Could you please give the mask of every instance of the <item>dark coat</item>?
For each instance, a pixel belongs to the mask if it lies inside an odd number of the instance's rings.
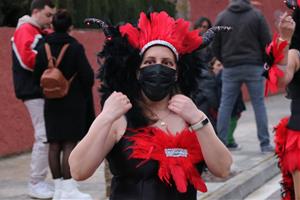
[[[83,46],[72,37],[65,33],[53,33],[46,37],[45,40],[50,46],[52,55],[57,58],[62,46],[67,43],[70,44],[63,58],[59,67],[66,79],[70,79],[75,73],[77,73],[70,86],[69,92],[65,97],[58,99],[45,99],[45,112],[44,110],[46,130],[48,141],[55,141],[68,140],[79,141],[86,133],[88,128],[95,117],[92,93],[92,88],[94,81],[94,74],[85,54]],[[38,83],[43,72],[47,67],[48,64],[44,44],[38,50],[34,75]]]
[[[208,70],[202,69],[202,72],[200,76],[197,80],[197,86],[198,86],[196,90],[192,92],[192,97],[194,101],[198,108],[206,114],[210,120],[210,121],[215,129],[216,131],[217,118],[218,110],[220,105],[221,97],[222,83],[221,76],[221,72],[216,76],[211,72]],[[243,100],[242,93],[243,92],[240,92],[235,104],[232,112],[231,117],[239,117],[241,113],[242,112],[247,109],[246,108]]]
[[[214,58],[212,46],[210,46],[212,45],[208,46],[204,48],[197,50],[196,52],[203,65],[205,68],[209,68],[210,67],[210,63],[213,58]]]
[[[214,75],[208,70],[203,68],[200,75],[197,79],[196,87],[197,89],[191,93],[191,97],[198,108],[205,113],[214,127],[216,126],[216,113],[219,105],[219,101],[217,92],[218,86],[215,79]]]
[[[250,0],[232,0],[227,9],[221,12],[217,17],[215,25],[220,26],[228,26],[232,27],[232,31],[219,33],[216,37],[213,42],[213,47],[214,53],[217,59],[221,61],[225,68],[228,67],[232,67],[244,64],[255,64],[263,66],[264,60],[264,54],[266,45],[271,42],[271,37],[269,29],[266,21],[264,17],[260,11],[251,6]]]

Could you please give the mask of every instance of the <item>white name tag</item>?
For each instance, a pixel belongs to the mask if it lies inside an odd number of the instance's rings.
[[[164,150],[165,152],[166,157],[187,157],[188,153],[187,149],[177,148],[167,148]]]

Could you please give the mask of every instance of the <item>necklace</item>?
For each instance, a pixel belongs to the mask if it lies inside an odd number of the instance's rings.
[[[170,115],[171,111],[169,109],[168,112],[165,116],[161,117],[160,117],[156,114],[157,117],[159,122],[160,122],[160,126],[165,127],[167,126],[167,122],[166,124],[165,119]]]
[[[163,128],[164,127],[167,125],[166,122],[165,122],[161,120],[160,124]]]

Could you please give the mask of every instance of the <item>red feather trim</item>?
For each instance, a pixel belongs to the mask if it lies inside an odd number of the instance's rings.
[[[171,185],[171,178],[175,183],[177,190],[182,193],[186,192],[188,182],[192,184],[196,189],[202,192],[206,192],[207,188],[195,166],[197,164],[204,160],[199,142],[195,132],[192,132],[186,129],[181,132],[174,135],[169,132],[165,132],[159,128],[151,127],[135,130],[133,131],[138,133],[126,138],[130,141],[135,142],[129,148],[133,150],[129,158],[139,159],[143,160],[137,167],[151,159],[159,162],[158,175],[161,181]],[[179,149],[187,152],[186,156],[167,156],[166,150],[170,150]]]
[[[288,131],[287,127],[286,127],[288,123],[289,117],[284,117],[286,118],[281,119],[280,123],[275,127],[275,135],[274,139],[275,145],[275,152],[279,158],[283,158],[281,157],[283,156],[285,151],[285,147],[287,136],[287,131]]]
[[[298,7],[300,7],[300,0],[297,0]]]
[[[284,55],[283,52],[284,48],[288,45],[287,41],[280,42],[278,45],[278,34],[274,34],[272,42],[266,47],[266,53],[271,61],[271,63],[268,63],[268,75],[265,88],[265,96],[267,96],[269,90],[272,94],[278,91],[278,78],[282,78],[284,76],[284,72],[278,67],[278,63],[284,59]]]
[[[275,145],[275,153],[277,154],[278,158],[278,164],[280,168],[282,175],[282,179],[281,183],[283,191],[282,195],[282,199],[285,200],[291,200],[295,198],[294,195],[294,188],[292,176],[288,169],[285,167],[284,162],[284,156],[286,151],[286,147],[288,132],[287,126],[289,118],[290,117],[284,117],[280,122],[275,128],[275,135],[274,139]]]
[[[198,48],[202,43],[202,38],[199,34],[199,30],[190,31],[190,22],[180,19],[175,20],[166,13],[163,11],[158,13],[154,12],[150,14],[150,20],[145,13],[141,12],[139,20],[138,27],[135,27],[128,23],[120,27],[119,29],[123,37],[126,36],[129,42],[133,47],[141,50],[146,44],[154,40],[163,40],[172,44],[180,55],[190,53],[194,50]]]

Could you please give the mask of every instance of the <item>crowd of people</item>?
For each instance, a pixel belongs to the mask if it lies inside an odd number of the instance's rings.
[[[175,19],[165,12],[141,13],[137,24],[126,23],[118,26],[108,25],[100,20],[91,21],[99,24],[104,31],[106,38],[103,49],[98,55],[102,61],[99,72],[101,103],[102,112],[95,116],[92,88],[94,84],[94,73],[85,53],[84,47],[70,33],[72,29],[72,17],[68,11],[56,8],[52,0],[33,0],[31,4],[31,15],[21,17],[12,39],[13,77],[16,97],[22,101],[29,112],[34,129],[34,137],[28,193],[31,197],[42,199],[52,198],[56,200],[71,199],[93,199],[90,195],[79,191],[75,180],[84,180],[90,177],[105,159],[112,174],[110,200],[166,199],[183,200],[196,200],[196,191],[207,192],[207,187],[201,175],[207,168],[214,176],[223,177],[229,176],[233,160],[230,151],[242,149],[233,135],[242,112],[246,110],[241,89],[242,84],[246,84],[254,110],[261,153],[275,152],[270,140],[266,110],[264,102],[264,79],[262,75],[267,56],[277,57],[264,50],[268,43],[273,49],[280,45],[285,47],[278,50],[283,56],[279,62],[269,66],[267,73],[272,74],[272,70],[280,68],[285,72],[278,79],[287,86],[289,96],[292,100],[290,118],[283,119],[276,128],[275,147],[282,173],[285,199],[300,199],[300,161],[298,113],[298,70],[300,66],[299,39],[299,6],[295,0],[293,18],[287,14],[282,15],[278,26],[279,36],[272,41],[270,32],[263,14],[252,5],[250,0],[230,0],[227,8],[218,15],[214,24],[207,17],[200,17],[191,28],[190,23],[183,19]],[[67,85],[62,96],[57,97],[49,96],[44,87],[43,77],[53,72],[53,67],[57,77],[50,77],[59,82],[62,76]],[[55,187],[45,181],[49,166]],[[58,91],[62,88],[50,84],[51,92]],[[221,31],[229,26],[232,31]]]

